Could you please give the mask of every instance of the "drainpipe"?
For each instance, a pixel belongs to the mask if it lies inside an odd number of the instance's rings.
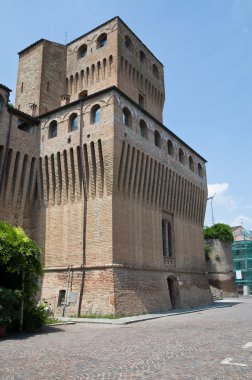
[[[86,187],[84,171],[83,156],[83,116],[82,112],[83,108],[83,100],[81,100],[80,125],[80,138],[79,143],[80,147],[81,163],[82,183],[83,187],[83,224],[82,239],[83,243],[82,262],[82,266],[81,264],[82,271],[80,287],[80,292],[78,308],[78,314],[77,312],[78,317],[80,317],[82,304],[82,300],[84,292],[85,269],[86,261],[86,238],[87,216],[87,191]]]

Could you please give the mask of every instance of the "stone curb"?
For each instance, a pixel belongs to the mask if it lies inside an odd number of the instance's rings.
[[[175,310],[168,313],[153,314],[149,314],[137,316],[127,317],[115,319],[89,318],[79,318],[63,317],[59,318],[62,322],[83,323],[109,324],[114,325],[124,325],[156,319],[161,318],[174,316],[194,313],[211,309],[229,307],[233,306],[234,301],[231,302],[227,301],[223,301],[214,304],[199,308],[189,309],[185,309]]]
[[[62,321],[55,323],[47,324],[42,327],[54,326],[67,325],[71,325],[77,323],[74,321],[63,321],[62,319]]]

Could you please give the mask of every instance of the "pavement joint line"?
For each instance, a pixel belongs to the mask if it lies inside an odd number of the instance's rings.
[[[195,313],[211,309],[215,309],[229,307],[233,307],[232,302],[231,304],[227,301],[222,301],[223,304],[220,302],[198,308],[190,309],[179,309],[165,313],[146,314],[137,316],[124,317],[116,319],[96,318],[85,318],[63,317],[58,317],[59,320],[63,322],[88,323],[108,324],[117,325],[124,325],[156,319],[160,318],[176,316],[179,315]]]

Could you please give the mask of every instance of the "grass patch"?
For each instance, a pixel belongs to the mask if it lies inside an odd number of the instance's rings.
[[[56,324],[62,322],[58,319],[53,317],[47,317],[45,325],[52,324]]]
[[[119,319],[124,317],[122,316],[117,316],[110,314],[103,315],[97,314],[82,314],[78,317],[80,318],[97,319],[95,318],[100,319]],[[77,318],[77,315],[72,316],[76,318]]]

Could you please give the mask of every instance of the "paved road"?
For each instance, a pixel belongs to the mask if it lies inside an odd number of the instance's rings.
[[[23,380],[104,379],[119,379],[131,380],[136,379],[201,380],[252,380],[252,297],[245,299],[239,299],[240,304],[235,304],[231,307],[215,308],[189,314],[179,315],[121,326],[112,325],[80,324],[48,328],[42,334],[13,336],[0,341],[0,380]]]

